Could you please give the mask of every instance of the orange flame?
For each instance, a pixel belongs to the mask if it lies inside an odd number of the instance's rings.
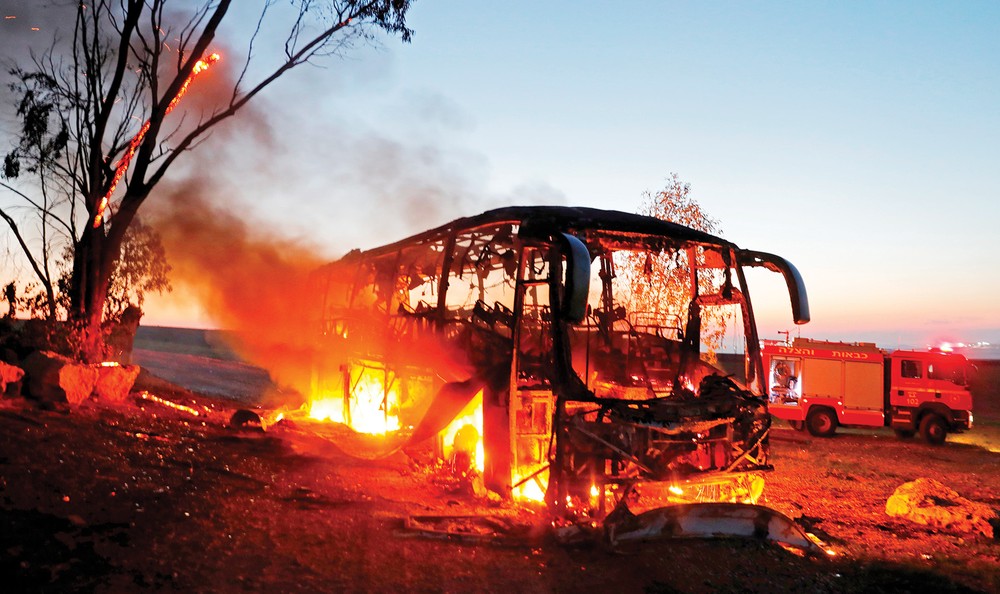
[[[316,420],[328,420],[347,425],[359,433],[382,434],[398,430],[402,427],[397,412],[400,397],[397,389],[393,386],[386,390],[383,381],[373,374],[362,371],[351,390],[346,407],[342,395],[325,395],[313,399],[310,403],[309,416]]]
[[[150,401],[191,414],[194,416],[200,416],[199,411],[185,405],[179,404],[156,396],[146,391],[142,391],[139,395],[140,398]]]
[[[147,120],[130,142],[126,151],[115,167],[115,172],[108,190],[102,198],[98,206],[93,225],[96,230],[102,224],[106,210],[110,202],[110,199],[127,170],[135,153],[151,126],[151,121]],[[192,70],[191,74],[185,79],[177,93],[167,106],[164,116],[170,113],[181,100],[195,76],[206,70],[222,57],[217,53],[212,53],[204,59],[197,62]]]
[[[535,477],[517,487],[512,490],[512,494],[515,499],[525,500],[539,502],[545,502],[545,487],[543,487],[543,480],[539,477]]]
[[[481,389],[475,396],[446,428],[440,432],[443,458],[447,460],[453,457],[456,448],[474,449],[474,452],[466,452],[475,456],[474,466],[480,473],[485,471],[485,452],[483,438],[483,393]],[[462,443],[469,434],[475,436],[476,440],[473,448],[467,443]]]

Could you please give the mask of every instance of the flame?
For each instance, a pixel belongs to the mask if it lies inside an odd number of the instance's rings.
[[[119,367],[122,365],[118,362],[112,361],[105,361],[100,363],[101,368],[102,367],[108,367],[110,368],[115,367]]]
[[[169,114],[180,101],[186,92],[190,84],[195,77],[201,73],[207,70],[218,61],[222,57],[217,53],[212,53],[204,59],[197,61],[190,75],[186,78],[178,92],[169,104],[165,113]]]
[[[401,426],[397,412],[400,399],[398,389],[394,386],[387,390],[382,380],[374,374],[362,370],[353,387],[346,406],[341,395],[326,395],[313,399],[310,403],[309,416],[316,420],[327,420],[348,425],[357,432],[377,435],[399,430]]]
[[[539,475],[528,480],[516,487],[512,489],[512,495],[514,499],[539,502],[545,502],[545,486],[547,483],[548,472],[547,471]],[[515,485],[524,480],[524,477],[519,477],[514,482]]]
[[[592,484],[589,493],[589,503],[591,510],[598,509],[601,503],[602,491],[604,491],[595,484]]]
[[[309,417],[315,420],[321,421],[328,420],[340,423],[345,423],[343,412],[343,401],[341,397],[316,398],[310,402]]]
[[[695,386],[691,379],[685,376],[682,381],[685,388],[693,393],[698,393]]]
[[[119,183],[124,176],[138,147],[151,126],[151,120],[147,120],[130,142],[126,151],[115,167],[115,172],[108,190],[100,200],[93,224],[93,228],[98,228],[102,224],[106,210],[110,202],[110,198],[114,193]],[[217,53],[212,53],[204,59],[197,62],[192,70],[191,74],[185,79],[177,93],[172,99],[165,110],[164,117],[174,109],[186,92],[191,82],[197,75],[206,70],[222,57]]]
[[[179,404],[156,396],[146,391],[139,392],[139,397],[145,400],[147,400],[191,414],[194,416],[200,416],[199,411],[185,405]]]
[[[473,463],[476,469],[481,473],[485,471],[485,455],[483,437],[483,393],[481,389],[448,426],[438,434],[441,440],[443,457],[447,460],[452,458],[456,445],[456,438],[462,430],[464,436],[476,436],[476,441],[474,449],[475,457]],[[460,442],[468,437],[460,437]],[[468,447],[468,443],[459,447]]]

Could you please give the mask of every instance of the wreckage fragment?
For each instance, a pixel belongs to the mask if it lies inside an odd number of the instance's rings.
[[[630,543],[672,538],[746,537],[770,541],[795,547],[812,554],[833,554],[814,536],[810,535],[786,516],[772,509],[758,505],[723,503],[689,503],[669,506],[634,515],[625,507],[618,508],[605,522],[607,537],[612,546],[619,546]]]

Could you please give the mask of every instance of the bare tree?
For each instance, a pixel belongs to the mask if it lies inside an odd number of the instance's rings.
[[[686,251],[672,254],[662,253],[656,255],[630,256],[615,264],[621,271],[630,310],[644,313],[654,319],[685,320],[692,298],[689,255]],[[662,190],[644,193],[640,209],[641,214],[684,225],[697,230],[718,235],[720,231],[717,221],[711,218],[690,194],[690,184],[681,181],[676,173],[672,173]],[[707,356],[712,357],[721,343],[727,328],[727,312],[720,307],[701,312],[704,325],[702,339],[709,351]],[[716,292],[711,288],[720,281],[708,271],[703,269],[699,277],[699,288],[702,293]]]
[[[47,294],[53,317],[55,313],[52,255],[61,239],[73,246],[72,271],[68,288],[70,321],[81,326],[84,358],[96,360],[101,354],[101,327],[109,288],[125,235],[142,205],[181,155],[193,149],[219,124],[236,114],[264,89],[295,68],[324,57],[340,55],[360,42],[376,40],[383,33],[409,41],[412,34],[404,20],[412,0],[293,0],[281,3],[264,0],[254,29],[248,32],[245,59],[228,95],[197,114],[168,118],[197,75],[219,58],[209,52],[220,25],[230,11],[233,0],[91,0],[77,3],[71,41],[67,50],[55,43],[44,55],[33,57],[31,68],[13,68],[11,87],[19,97],[17,112],[22,125],[19,143],[5,158],[2,187],[26,204],[39,222],[39,236],[33,244],[24,228],[24,219],[9,207],[0,208],[0,215],[9,226]],[[294,9],[284,34],[283,53],[273,66],[251,79],[251,61],[263,28],[278,9]],[[29,172],[37,179],[30,189],[12,182]]]

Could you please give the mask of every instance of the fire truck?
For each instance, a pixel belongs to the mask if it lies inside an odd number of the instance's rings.
[[[872,343],[831,342],[798,338],[791,343],[765,343],[762,352],[764,366],[767,374],[769,406],[772,416],[789,421],[796,429],[807,429],[813,436],[826,437],[834,435],[838,426],[891,427],[899,438],[910,438],[918,432],[925,441],[935,445],[943,443],[948,433],[971,429],[973,423],[972,400],[968,382],[969,364],[964,356],[935,349],[924,351],[904,350],[884,351]]]

